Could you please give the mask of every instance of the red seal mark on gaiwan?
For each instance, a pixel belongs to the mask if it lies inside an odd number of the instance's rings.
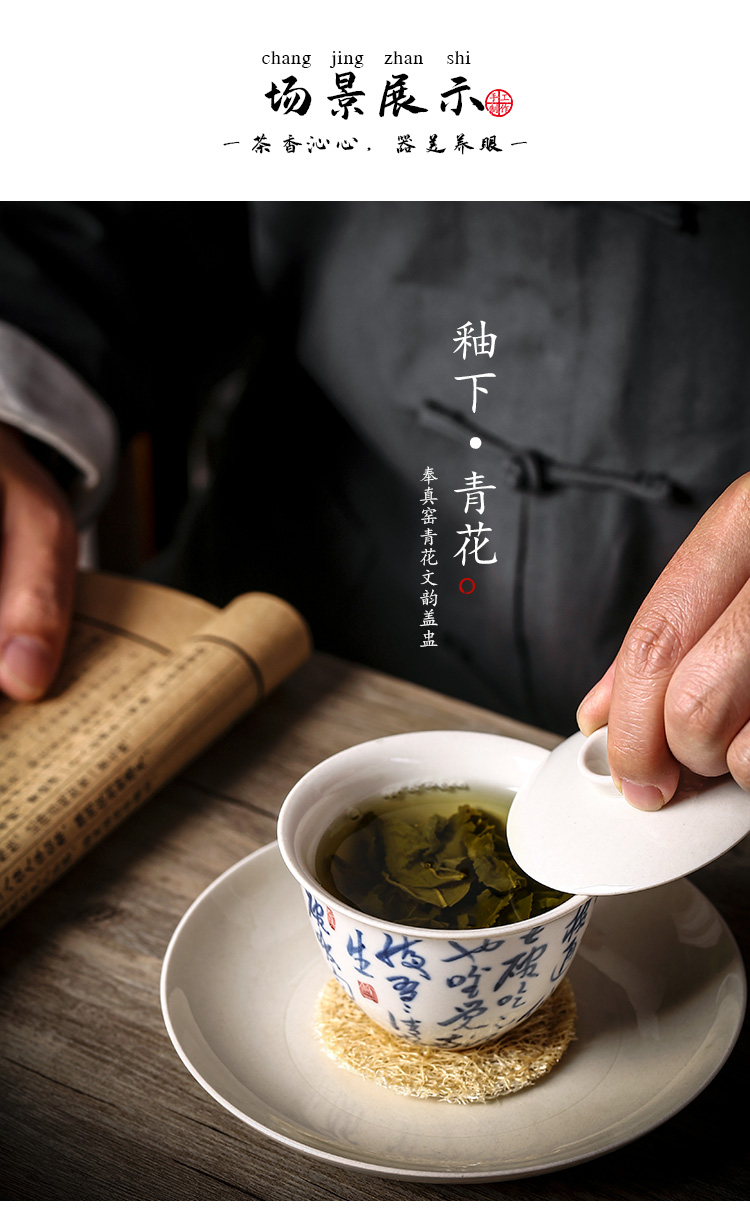
[[[370,1000],[378,1004],[378,999],[377,994],[373,986],[368,983],[362,981],[358,981],[359,990],[363,998]]]
[[[493,89],[487,95],[485,99],[485,106],[487,111],[494,116],[499,117],[505,116],[509,113],[513,106],[513,99],[509,92],[503,89]]]
[[[331,929],[335,931],[336,927],[336,921],[335,916],[332,910],[328,906],[326,909],[326,915],[328,923]]]

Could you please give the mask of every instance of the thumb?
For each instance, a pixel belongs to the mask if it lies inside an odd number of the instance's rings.
[[[580,731],[588,736],[597,729],[604,726],[608,720],[611,696],[614,680],[616,660],[614,661],[601,679],[588,693],[581,702],[577,711],[577,720]]]

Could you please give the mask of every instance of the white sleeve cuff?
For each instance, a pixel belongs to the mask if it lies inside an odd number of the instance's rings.
[[[111,410],[69,367],[28,335],[12,326],[0,321],[0,420],[14,426],[57,450],[80,472],[80,480],[73,494],[72,502],[79,525],[89,521],[103,502],[114,480],[118,451],[117,426]]]

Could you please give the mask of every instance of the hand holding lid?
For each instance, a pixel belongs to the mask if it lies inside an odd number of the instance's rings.
[[[728,776],[707,779],[683,769],[675,796],[659,812],[644,812],[628,804],[612,783],[606,758],[606,726],[586,738],[579,732],[564,741],[517,793],[509,814],[507,832],[509,846],[516,860],[527,873],[549,886],[574,893],[611,894],[632,892],[669,882],[703,866],[731,848],[750,831],[750,793],[744,791]]]

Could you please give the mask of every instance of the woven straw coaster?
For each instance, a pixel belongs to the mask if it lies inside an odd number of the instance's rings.
[[[423,1046],[394,1036],[371,1021],[349,997],[334,978],[324,986],[316,1005],[315,1026],[323,1051],[340,1066],[401,1094],[461,1104],[483,1102],[513,1093],[534,1084],[556,1065],[575,1036],[576,1006],[570,982],[565,978],[546,1002],[526,1021],[495,1042],[460,1050]]]

